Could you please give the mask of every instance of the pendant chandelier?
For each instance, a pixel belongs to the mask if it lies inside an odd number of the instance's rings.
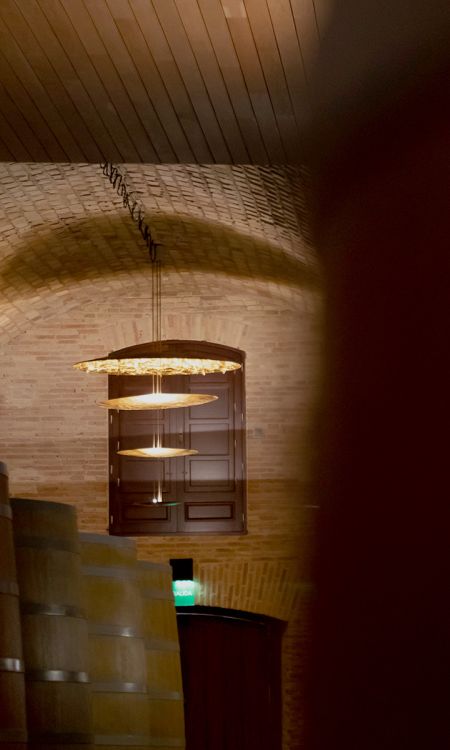
[[[135,346],[132,353],[127,348],[106,357],[74,363],[73,368],[89,373],[98,373],[121,376],[153,375],[153,387],[151,393],[106,400],[98,404],[104,408],[122,410],[143,410],[187,407],[204,404],[217,399],[215,395],[184,393],[175,394],[162,393],[161,380],[163,376],[223,373],[241,368],[241,364],[236,361],[186,356],[185,352],[180,351],[180,343],[175,347],[169,342],[162,340],[162,305],[161,282],[161,262],[154,253],[150,254],[152,265],[152,334],[154,355],[148,357],[148,347],[144,346],[143,356],[135,356]]]
[[[116,450],[119,455],[132,458],[157,460],[156,477],[153,482],[153,495],[138,505],[146,508],[153,505],[164,506],[176,506],[177,502],[163,500],[163,483],[161,459],[180,457],[199,454],[197,450],[181,448],[163,447],[161,435],[162,429],[161,410],[169,408],[176,408],[207,403],[217,399],[216,396],[204,394],[168,393],[162,393],[162,374],[180,374],[176,372],[171,358],[154,357],[148,358],[133,358],[125,357],[110,361],[118,363],[119,367],[119,374],[152,374],[152,392],[140,395],[107,400],[98,404],[110,409],[129,410],[143,410],[147,409],[156,410],[156,422],[153,435],[153,446]],[[163,345],[162,341],[161,288],[161,265],[159,260],[152,258],[152,330],[153,344],[160,355]],[[148,369],[142,367],[142,360],[153,361],[160,365],[163,360],[171,362],[171,372],[165,372],[162,366]],[[126,363],[125,372],[122,363]]]
[[[163,393],[162,388],[162,376],[222,373],[242,367],[238,362],[187,356],[180,341],[175,349],[173,342],[162,341],[161,261],[156,257],[155,247],[150,253],[151,263],[152,297],[152,339],[151,350],[152,356],[148,356],[148,345],[144,345],[143,356],[135,356],[136,347],[130,352],[127,348],[103,358],[79,362],[72,366],[77,370],[114,375],[152,375],[152,389],[149,393],[110,399],[99,402],[99,406],[109,409],[122,410],[153,410],[157,412],[152,446],[117,450],[118,455],[141,459],[160,459],[196,455],[199,451],[179,447],[175,448],[163,446],[161,442],[161,411],[165,409],[188,407],[209,403],[218,399],[216,395],[193,393]],[[161,469],[158,467],[158,477],[155,481],[153,497],[143,504],[163,504]]]
[[[238,369],[242,366],[238,362],[206,358],[185,356],[173,351],[167,354],[162,339],[162,304],[161,281],[161,261],[151,254],[152,267],[152,334],[153,342],[156,346],[155,356],[127,356],[127,349],[115,353],[115,355],[74,363],[73,368],[89,373],[99,373],[118,376],[151,375],[157,377],[177,375],[194,375],[214,373],[225,373],[229,371]],[[110,408],[121,408],[116,405]]]

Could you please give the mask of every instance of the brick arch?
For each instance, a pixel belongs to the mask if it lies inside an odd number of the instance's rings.
[[[17,300],[2,312],[2,326],[0,330],[0,346],[4,346],[26,331],[39,324],[97,303],[115,299],[119,296],[142,299],[144,309],[150,312],[145,323],[140,323],[142,330],[132,326],[126,321],[120,324],[115,333],[106,325],[104,333],[104,347],[110,348],[110,341],[121,340],[136,343],[151,338],[149,279],[138,273],[126,275],[126,279],[114,279],[104,283],[100,281],[86,283],[82,289],[75,285],[61,290],[53,295],[49,293],[38,298]],[[226,287],[230,301],[248,301],[260,299],[265,304],[301,311],[310,309],[320,297],[319,290],[304,290],[262,281],[258,282],[242,279],[227,278]],[[191,300],[211,295],[223,298],[226,306],[223,281],[211,274],[181,274],[167,271],[165,275],[165,286],[168,292],[163,294],[163,307],[171,308],[173,299],[184,299]],[[176,314],[163,310],[163,331],[166,338],[177,338],[170,331],[199,329],[198,316],[208,319],[207,313],[183,312],[187,324],[180,319],[181,313]],[[216,327],[210,318],[208,328],[215,332]],[[120,334],[120,327],[124,327],[124,334]]]
[[[0,235],[1,292],[0,317],[2,335],[10,337],[32,324],[37,319],[52,315],[52,310],[59,310],[107,291],[121,293],[133,283],[139,286],[139,276],[145,277],[148,264],[145,248],[137,230],[113,189],[96,165],[15,165],[0,165],[0,186],[7,197]],[[194,285],[197,274],[215,274],[253,284],[273,285],[298,290],[317,285],[317,263],[302,237],[297,207],[303,201],[295,170],[288,168],[169,166],[134,166],[128,168],[131,189],[136,188],[157,241],[162,242],[165,266]]]
[[[230,561],[226,566],[222,564],[201,562],[196,568],[194,575],[199,584],[198,603],[204,605],[235,609],[276,617],[282,620],[289,621],[298,611],[301,601],[305,594],[309,593],[310,587],[301,582],[298,575],[298,566],[295,560],[276,560],[253,559],[246,561]]]
[[[184,314],[171,312],[163,316],[163,329],[165,333],[164,339],[205,340],[215,343],[234,346],[238,349],[245,336],[247,327],[244,322],[238,323],[223,316],[210,316],[205,313],[190,313]],[[152,340],[152,327],[150,317],[136,325],[135,322],[125,321],[119,325],[110,326],[104,330],[105,350],[112,351]]]

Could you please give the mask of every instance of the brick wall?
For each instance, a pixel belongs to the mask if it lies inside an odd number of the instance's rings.
[[[248,484],[248,535],[239,536],[152,537],[137,540],[140,558],[166,562],[171,557],[193,557],[200,588],[200,603],[246,610],[277,617],[288,622],[283,645],[284,750],[303,750],[301,705],[311,597],[310,568],[316,510],[310,484],[311,428],[317,379],[320,338],[320,298],[303,274],[303,265],[284,266],[279,247],[293,257],[300,241],[291,210],[285,207],[283,225],[279,205],[266,195],[257,214],[248,217],[248,205],[256,206],[255,188],[270,176],[252,168],[253,192],[241,190],[241,204],[235,199],[236,184],[231,191],[234,202],[226,214],[232,224],[234,212],[243,229],[245,217],[255,235],[250,244],[237,233],[195,228],[191,222],[176,224],[177,242],[167,248],[169,259],[163,273],[163,330],[166,338],[203,339],[243,349],[246,353]],[[149,266],[142,259],[140,242],[93,167],[88,167],[89,191],[83,200],[83,182],[76,168],[43,167],[41,171],[18,165],[11,179],[15,199],[3,205],[6,223],[0,250],[3,255],[3,295],[0,300],[6,324],[0,333],[1,378],[0,401],[0,456],[9,466],[11,491],[18,496],[52,499],[77,505],[80,528],[104,533],[107,526],[107,414],[95,404],[107,395],[105,376],[83,374],[72,369],[71,363],[151,339]],[[186,181],[175,196],[196,214],[204,200],[211,215],[214,186],[187,206]],[[170,191],[176,190],[161,167],[157,199],[167,215]],[[36,184],[44,179],[52,215],[43,218]],[[198,263],[190,266],[182,258],[190,247]],[[210,168],[218,184],[230,173]],[[266,220],[269,243],[262,242]],[[250,181],[243,172],[237,176],[248,186]],[[160,223],[160,233],[175,225]],[[224,251],[220,242],[226,235],[228,246]],[[191,181],[200,177],[195,166]],[[81,213],[90,220],[80,225]],[[225,217],[217,210],[216,221]],[[28,224],[19,223],[26,214]]]
[[[165,298],[165,307],[170,309],[164,320],[165,333],[191,338],[212,338],[211,319],[219,320],[213,340],[244,349],[247,353],[248,535],[240,536],[153,537],[138,540],[140,558],[165,561],[174,556],[189,556],[195,559],[195,576],[200,582],[200,603],[257,612],[281,618],[289,623],[285,640],[285,714],[286,750],[300,747],[294,712],[298,707],[298,681],[292,661],[296,655],[294,632],[298,629],[297,617],[304,616],[304,591],[309,579],[310,553],[315,510],[310,488],[309,461],[310,424],[318,350],[317,314],[313,309],[278,309],[276,303],[255,295],[239,304],[236,298],[220,295],[216,284],[216,302],[204,301],[207,312],[185,313],[190,298]],[[79,359],[106,353],[118,331],[132,344],[148,336],[147,300],[129,297],[112,300],[104,299],[50,320],[40,322],[8,344],[2,374],[0,455],[9,465],[12,493],[20,496],[46,498],[76,504],[81,529],[104,532],[107,524],[107,414],[94,403],[106,395],[106,378],[74,371],[70,365]]]

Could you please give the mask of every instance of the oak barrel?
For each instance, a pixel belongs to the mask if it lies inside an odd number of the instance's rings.
[[[26,745],[25,687],[20,623],[19,599],[13,538],[12,513],[9,501],[7,466],[0,461],[0,746],[1,750],[22,750]]]
[[[172,570],[170,566],[156,563],[139,561],[137,565],[139,573],[139,582],[143,604],[145,641],[147,665],[150,724],[150,747],[165,750],[176,747],[185,748],[184,710],[179,645],[174,599],[172,591]]]
[[[82,598],[83,590],[75,508],[67,504],[25,499],[13,499],[12,503],[20,599],[25,670],[26,700],[29,746],[35,750],[51,747],[55,750],[85,750],[92,745],[92,715],[87,660],[88,639],[87,626]]]
[[[83,533],[80,537],[89,633],[89,667],[92,683],[93,719],[94,723],[94,744],[108,750],[122,750],[125,745],[128,750],[140,750],[149,746],[149,719],[146,666],[142,619],[142,609],[137,580],[135,543],[130,539]]]

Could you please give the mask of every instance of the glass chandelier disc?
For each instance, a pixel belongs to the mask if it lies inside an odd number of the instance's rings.
[[[104,358],[79,362],[72,366],[76,369],[90,373],[102,373],[110,375],[191,375],[211,373],[223,373],[241,368],[241,363],[232,361],[185,357],[140,357],[115,359],[106,357]]]
[[[98,405],[109,409],[126,410],[143,410],[162,409],[186,407],[204,404],[218,399],[218,396],[213,395],[190,393],[179,394],[169,393],[150,393],[134,396],[124,397],[98,402]]]
[[[142,448],[120,450],[116,452],[120,455],[142,458],[170,458],[174,457],[199,454],[197,450],[178,448],[154,447]]]

